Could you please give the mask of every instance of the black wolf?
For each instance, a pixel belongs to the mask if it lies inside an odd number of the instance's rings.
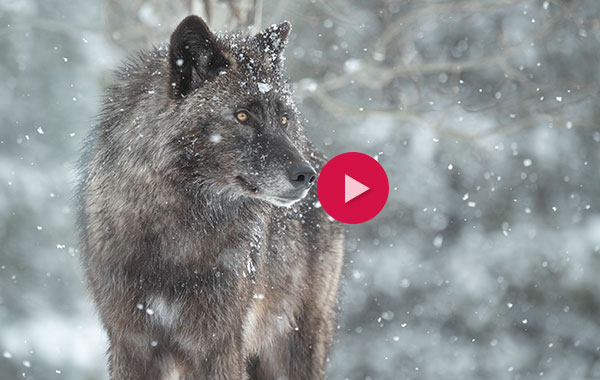
[[[316,172],[325,163],[324,157],[307,140],[283,72],[283,51],[291,25],[287,22],[272,26],[254,36],[230,35],[216,37],[199,17],[189,16],[175,29],[168,46],[141,53],[118,72],[116,82],[108,91],[99,123],[88,138],[80,164],[79,204],[83,262],[88,283],[109,339],[109,367],[111,379],[322,379],[326,367],[326,359],[334,328],[334,311],[343,256],[343,228],[318,207],[315,189]]]

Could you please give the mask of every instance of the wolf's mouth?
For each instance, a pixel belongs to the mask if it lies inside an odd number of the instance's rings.
[[[303,199],[304,195],[303,196],[293,197],[272,196],[267,198],[266,200],[271,203],[277,206],[282,207],[289,207],[295,203]]]
[[[240,176],[237,176],[236,179],[239,185],[244,189],[252,193],[256,193],[258,192],[258,188],[250,184],[247,180]]]

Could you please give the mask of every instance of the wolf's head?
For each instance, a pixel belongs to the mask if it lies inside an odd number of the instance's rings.
[[[197,186],[210,187],[219,191],[257,198],[279,206],[289,206],[304,197],[317,178],[315,171],[305,158],[307,147],[302,126],[288,86],[283,76],[283,52],[291,26],[288,22],[272,26],[254,36],[245,37],[239,35],[215,36],[201,18],[190,15],[182,21],[171,36],[168,59],[169,70],[168,87],[182,130],[175,145],[181,154],[181,167],[185,169],[188,182]]]

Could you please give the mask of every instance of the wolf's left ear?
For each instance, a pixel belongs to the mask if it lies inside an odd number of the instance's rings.
[[[219,48],[216,38],[207,25],[200,17],[192,15],[187,17],[180,23],[171,36],[169,52],[170,76],[170,82],[173,88],[174,97],[181,98],[200,86],[206,81],[211,79],[218,75],[219,71],[228,66],[228,62]]]
[[[267,54],[277,63],[280,61],[280,57],[287,43],[287,39],[291,29],[291,25],[287,20],[277,25],[272,25],[256,35],[256,37],[263,51]]]

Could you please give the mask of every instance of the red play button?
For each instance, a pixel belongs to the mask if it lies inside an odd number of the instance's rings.
[[[317,182],[317,190],[320,203],[327,213],[333,218],[343,223],[356,224],[365,222],[376,216],[382,209],[386,203],[389,191],[389,186],[387,176],[382,166],[374,159],[366,154],[355,152],[347,152],[339,155],[330,160],[322,169]]]

